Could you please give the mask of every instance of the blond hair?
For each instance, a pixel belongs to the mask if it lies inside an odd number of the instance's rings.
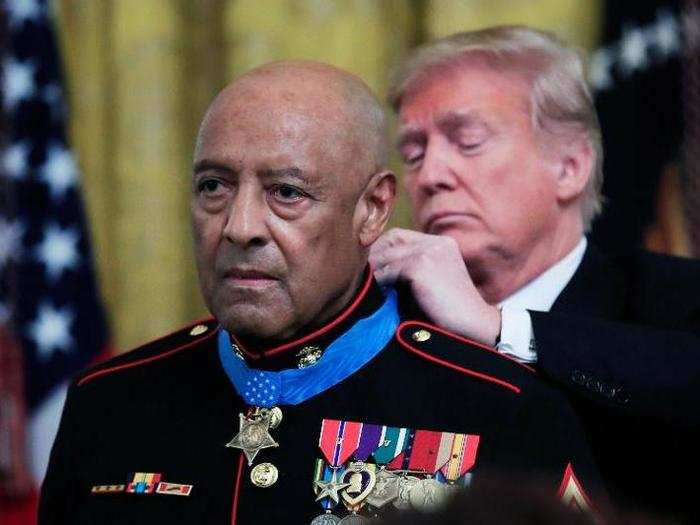
[[[603,156],[600,126],[591,94],[584,73],[584,66],[581,54],[553,34],[523,26],[498,26],[480,30],[458,33],[426,44],[416,49],[395,71],[390,86],[388,101],[398,113],[405,94],[438,71],[463,66],[466,60],[478,58],[494,69],[515,71],[531,81],[530,104],[533,130],[553,135],[573,137],[584,136],[588,142],[594,155],[594,162],[584,192],[582,203],[582,219],[585,231],[589,230],[592,221],[602,210]]]

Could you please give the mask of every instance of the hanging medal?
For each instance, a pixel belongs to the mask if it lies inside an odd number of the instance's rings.
[[[260,450],[271,447],[276,447],[280,445],[273,439],[269,431],[270,429],[275,428],[281,419],[281,411],[278,410],[279,414],[268,409],[255,407],[250,409],[247,415],[239,413],[239,431],[226,445],[226,447],[237,448],[243,451],[248,461],[248,466],[252,465],[253,461]],[[276,419],[273,422],[273,414]]]
[[[383,427],[378,425],[363,424],[357,448],[353,455],[353,460],[342,475],[342,481],[351,484],[342,492],[343,503],[351,513],[356,513],[366,504],[366,500],[373,490],[376,484],[376,465],[366,462],[370,455],[376,450],[381,438]]]
[[[324,419],[322,423],[319,446],[326,461],[318,460],[314,485],[314,491],[316,495],[316,501],[320,502],[326,513],[311,520],[314,525],[329,523],[334,519],[339,522],[338,518],[330,513],[330,509],[334,508],[340,501],[340,491],[350,486],[350,482],[343,482],[340,478],[340,470],[344,464],[356,450],[359,444],[362,427],[361,423]],[[318,465],[318,461],[323,463],[323,469]]]

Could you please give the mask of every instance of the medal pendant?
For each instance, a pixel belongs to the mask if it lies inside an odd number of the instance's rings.
[[[400,510],[405,510],[411,508],[410,497],[411,490],[420,482],[420,479],[414,476],[404,476],[399,479],[398,490],[398,497],[393,501],[393,505]]]
[[[398,498],[399,492],[399,484],[401,477],[394,473],[385,469],[380,469],[377,474],[377,480],[374,488],[366,500],[368,504],[376,508],[381,508]]]
[[[272,437],[269,432],[270,426],[270,413],[254,412],[252,416],[248,417],[241,413],[239,415],[239,431],[230,442],[225,445],[228,447],[241,449],[244,453],[248,461],[248,466],[252,465],[254,459],[260,450],[267,448],[280,446]]]
[[[333,469],[332,475],[330,481],[320,480],[314,481],[314,490],[317,494],[316,501],[319,501],[327,497],[336,504],[339,503],[340,499],[339,491],[340,491],[350,486],[350,483],[347,483],[337,480],[337,469]]]
[[[329,512],[324,514],[319,515],[312,519],[309,525],[336,525],[342,520],[338,517]]]
[[[410,489],[409,499],[411,506],[417,510],[424,512],[432,512],[437,510],[444,505],[447,499],[449,499],[450,493],[445,485],[434,479],[429,478],[421,480],[414,486]]]
[[[341,494],[345,505],[351,512],[357,512],[365,503],[366,498],[370,495],[376,484],[376,466],[372,464],[367,464],[363,462],[351,462],[341,477],[341,481],[348,484]]]

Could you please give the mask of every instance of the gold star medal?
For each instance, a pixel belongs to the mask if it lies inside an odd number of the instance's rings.
[[[242,413],[239,414],[239,422],[240,426],[239,431],[226,446],[228,447],[241,449],[244,453],[248,461],[249,466],[252,465],[254,459],[259,451],[266,448],[275,447],[280,446],[272,437],[269,432],[271,425],[271,417],[268,411],[263,413],[255,414],[251,417],[247,417]]]

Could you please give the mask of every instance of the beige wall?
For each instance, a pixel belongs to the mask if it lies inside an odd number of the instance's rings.
[[[456,0],[452,1],[364,0],[60,0],[57,9],[70,107],[72,137],[84,175],[83,189],[86,198],[100,283],[118,349],[124,350],[165,333],[206,313],[198,295],[188,220],[188,195],[192,144],[198,122],[209,100],[230,78],[258,64],[282,58],[314,58],[356,72],[384,97],[388,69],[412,46],[425,39],[460,30],[500,23],[525,23],[552,30],[584,47],[590,47],[598,38],[600,0]],[[410,226],[407,207],[402,199],[393,224]]]

